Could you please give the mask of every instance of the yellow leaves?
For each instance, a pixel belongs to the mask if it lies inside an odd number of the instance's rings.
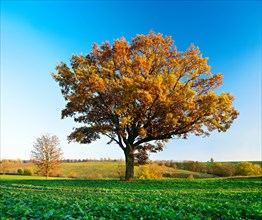
[[[165,84],[163,83],[164,79],[164,76],[162,74],[158,74],[160,75],[156,75],[151,81],[152,83],[152,87],[154,87],[154,89],[155,89],[159,92],[163,91],[161,90],[165,90],[164,87],[165,89]]]
[[[178,116],[170,112],[168,112],[165,117],[165,123],[170,125],[170,127],[174,127],[178,125],[178,119],[180,118],[176,117]]]
[[[120,120],[120,125],[123,127],[128,126],[131,122],[131,117],[129,116],[125,116],[127,117],[122,117]]]
[[[92,74],[89,79],[90,84],[90,88],[95,91],[99,92],[103,92],[106,88],[106,86],[104,82],[104,79],[100,77],[100,76],[96,74]]]
[[[166,118],[167,120],[171,120],[173,118],[173,114],[171,113],[167,113]]]
[[[112,69],[106,68],[107,67],[102,67],[101,71],[104,73],[112,73]]]
[[[126,86],[129,87],[133,85],[134,81],[134,80],[128,77],[123,77],[122,79],[122,83],[126,88]]]
[[[137,89],[137,92],[136,93],[139,98],[137,99],[144,103],[152,103],[153,101],[153,96],[149,91],[141,89]]]
[[[223,92],[219,97],[220,104],[221,103],[223,103],[224,107],[230,107],[232,103],[232,102],[234,99],[235,98],[228,93]]]

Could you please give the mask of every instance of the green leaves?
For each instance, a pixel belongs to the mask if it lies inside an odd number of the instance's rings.
[[[262,205],[261,181],[258,177],[251,179],[217,179],[187,180],[183,179],[169,180],[153,180],[130,182],[120,182],[116,180],[55,180],[45,181],[41,180],[13,181],[2,181],[0,187],[0,219],[96,219],[261,219],[262,215],[261,205]]]

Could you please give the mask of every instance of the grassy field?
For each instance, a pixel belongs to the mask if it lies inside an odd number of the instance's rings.
[[[67,163],[62,163],[60,171],[62,175],[67,176],[74,176],[78,177],[95,179],[108,178],[119,178],[119,174],[118,171],[122,173],[124,169],[124,162],[101,161],[100,161],[97,161],[93,162],[87,162]]]
[[[46,180],[40,177],[10,176],[0,176],[0,219],[113,219],[262,219],[262,178],[234,178],[196,179],[192,180],[184,179],[156,180],[140,180],[133,182],[123,182],[116,180],[100,180],[58,179]]]

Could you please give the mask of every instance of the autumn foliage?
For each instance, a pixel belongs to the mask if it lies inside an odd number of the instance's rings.
[[[56,68],[58,72],[52,75],[59,84],[63,95],[67,103],[65,108],[62,112],[62,118],[73,117],[76,122],[81,123],[81,127],[75,129],[69,136],[69,140],[84,143],[90,143],[98,139],[102,135],[108,136],[111,142],[116,142],[125,153],[126,161],[126,180],[133,179],[135,163],[142,164],[148,159],[148,152],[156,152],[162,150],[165,142],[172,137],[187,138],[190,133],[199,136],[208,136],[212,130],[226,131],[239,114],[232,105],[234,98],[231,94],[224,92],[218,95],[215,91],[222,83],[222,74],[212,74],[205,58],[201,54],[198,48],[192,45],[184,52],[178,52],[171,38],[151,32],[147,35],[137,35],[130,44],[123,38],[114,41],[112,45],[107,41],[101,45],[93,44],[92,52],[86,55],[73,55],[69,66],[65,63],[60,63]]]

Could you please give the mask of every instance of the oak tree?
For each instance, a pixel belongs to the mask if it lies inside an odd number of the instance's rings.
[[[48,178],[50,173],[50,172],[55,171],[58,167],[63,154],[61,148],[59,147],[60,143],[58,137],[54,135],[50,135],[46,134],[41,136],[36,139],[36,141],[33,146],[33,150],[31,152],[31,159],[36,165],[39,168],[40,172]]]
[[[62,62],[58,64],[56,68],[57,72],[53,74],[54,79],[58,82],[67,105],[62,112],[62,118],[73,117],[75,122],[81,123],[81,127],[75,129],[68,137],[69,141],[74,141],[82,143],[90,143],[98,139],[103,135],[108,136],[111,142],[115,142],[124,151],[126,162],[125,180],[131,180],[134,176],[134,165],[144,163],[148,158],[148,153],[161,151],[166,141],[174,137],[186,139],[191,134],[198,136],[208,136],[212,130],[226,131],[239,114],[232,105],[234,97],[229,93],[223,92],[219,94],[215,91],[222,83],[222,74],[212,74],[206,58],[202,57],[199,48],[192,45],[184,52],[178,52],[170,36],[164,37],[151,31],[148,35],[137,35],[130,44],[123,38],[115,40],[112,45],[108,41],[101,45],[93,44],[92,51],[86,55],[72,55],[70,66]]]

